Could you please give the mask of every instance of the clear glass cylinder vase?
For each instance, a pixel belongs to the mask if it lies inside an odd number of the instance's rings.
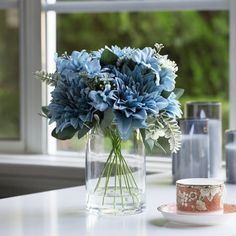
[[[224,149],[225,153],[226,169],[226,176],[227,182],[232,184],[236,184],[236,145],[236,130],[226,130],[225,133],[225,144]]]
[[[201,101],[203,102],[193,101],[191,102],[187,102],[186,105],[186,116],[189,118],[195,118],[208,119],[209,139],[209,159],[210,177],[215,178],[220,176],[220,172],[222,157],[222,130],[221,107],[221,103],[217,102]]]
[[[178,180],[188,178],[207,178],[210,176],[209,163],[210,162],[209,157],[209,142],[208,123],[208,119],[194,119],[191,118],[187,119],[179,119],[178,123],[181,131],[181,146],[177,153],[172,153],[172,170],[173,184]]]
[[[144,145],[139,130],[135,130],[129,139],[126,141],[121,140],[118,132],[115,127],[107,128],[105,132],[100,129],[94,130],[88,135],[88,139],[86,151],[86,180],[87,202],[87,209],[92,212],[104,214],[122,215],[125,214],[134,214],[142,211],[145,204],[145,162]]]

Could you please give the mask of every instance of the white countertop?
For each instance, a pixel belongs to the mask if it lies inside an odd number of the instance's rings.
[[[165,220],[156,209],[159,205],[167,203],[175,202],[175,186],[170,184],[171,181],[162,175],[152,175],[147,177],[147,208],[143,213],[130,216],[98,216],[87,213],[85,209],[85,190],[84,186],[78,187],[27,195],[0,200],[0,236],[83,236],[89,235],[94,236],[153,236],[166,236],[164,235],[173,236],[188,236],[197,236],[205,234],[207,236],[231,236],[236,235],[236,228],[234,223],[223,225],[214,226],[196,227],[171,223]],[[236,185],[227,185],[227,202],[236,203]]]

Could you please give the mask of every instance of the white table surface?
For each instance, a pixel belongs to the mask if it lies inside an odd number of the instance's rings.
[[[177,235],[186,236],[212,236],[231,236],[236,235],[236,221],[225,225],[211,226],[202,227],[182,225],[169,222],[164,219],[156,209],[159,205],[167,203],[175,202],[175,186],[170,184],[170,179],[165,178],[161,175],[153,175],[147,177],[147,206],[145,211],[140,214],[129,216],[98,216],[87,213],[85,209],[85,190],[84,186],[21,196],[0,200],[0,236],[81,236],[89,235],[94,236],[155,236],[179,236]],[[227,202],[236,203],[236,185],[227,185]]]

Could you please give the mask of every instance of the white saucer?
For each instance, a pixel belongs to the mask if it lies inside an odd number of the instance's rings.
[[[159,212],[160,211],[164,218],[168,219],[167,220],[179,223],[197,225],[214,225],[223,224],[233,220],[236,220],[236,205],[230,204],[224,204],[224,212],[220,214],[209,214],[205,213],[189,214],[182,214],[178,212],[177,213],[176,204],[165,204],[157,208]]]

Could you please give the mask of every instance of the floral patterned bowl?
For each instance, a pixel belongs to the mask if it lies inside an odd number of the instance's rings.
[[[194,178],[192,179],[183,179],[176,181],[176,186],[177,210],[183,213],[191,213],[195,214],[196,213],[223,213],[223,200],[224,186],[224,182],[220,180],[203,178]]]

